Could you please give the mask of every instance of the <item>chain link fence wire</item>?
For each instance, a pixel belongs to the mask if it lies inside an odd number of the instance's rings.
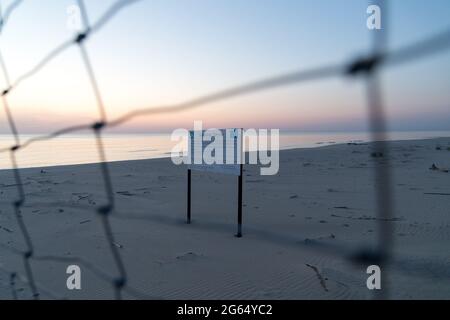
[[[10,204],[25,244],[25,250],[20,250],[0,242],[0,247],[11,254],[21,258],[24,266],[25,274],[21,274],[14,270],[9,270],[0,263],[0,271],[9,275],[9,283],[12,299],[18,299],[16,284],[18,280],[29,287],[33,299],[39,299],[42,295],[56,299],[64,298],[41,285],[36,279],[32,261],[50,261],[62,263],[78,263],[90,271],[94,275],[112,286],[116,299],[123,299],[123,292],[136,299],[155,299],[160,298],[145,294],[128,284],[128,276],[123,259],[115,244],[114,232],[110,223],[110,216],[120,219],[138,219],[142,218],[115,212],[115,194],[101,134],[104,129],[119,126],[135,118],[159,114],[175,113],[200,107],[216,102],[286,86],[298,85],[302,83],[340,77],[360,77],[366,84],[371,139],[375,151],[384,155],[383,160],[378,160],[374,168],[375,182],[376,209],[378,225],[378,243],[375,249],[357,249],[337,244],[310,243],[304,248],[342,257],[361,264],[378,264],[384,270],[391,268],[402,269],[401,259],[393,255],[393,230],[388,222],[394,218],[392,184],[388,153],[389,149],[386,140],[386,120],[379,74],[383,69],[414,62],[450,50],[450,29],[444,30],[430,37],[395,50],[389,50],[387,44],[387,0],[372,1],[383,10],[383,29],[374,32],[372,53],[356,60],[278,75],[204,95],[178,104],[156,106],[133,110],[117,118],[109,120],[88,52],[84,44],[109,21],[125,8],[141,0],[118,0],[111,5],[98,20],[91,23],[83,0],[77,0],[80,9],[83,26],[83,30],[73,37],[59,44],[30,69],[13,81],[10,80],[7,66],[0,52],[0,64],[6,86],[1,92],[2,103],[14,142],[12,146],[0,149],[0,153],[9,153],[17,193],[16,197]],[[28,228],[22,216],[21,210],[26,206],[40,205],[51,206],[51,204],[27,203],[20,167],[15,154],[33,144],[53,139],[64,135],[86,130],[90,130],[96,143],[106,202],[96,208],[96,213],[99,217],[107,243],[117,271],[115,275],[108,274],[99,267],[80,257],[68,257],[37,254]],[[22,141],[18,132],[12,110],[8,102],[8,95],[25,81],[37,73],[56,57],[73,46],[78,47],[98,109],[98,121],[70,126],[50,133],[32,137]],[[14,11],[18,9],[23,0],[15,0],[4,11],[0,9],[0,35]],[[375,298],[389,298],[387,277],[383,276],[383,290],[375,294]],[[69,206],[84,210],[92,210],[91,207],[70,204]],[[168,221],[165,217],[155,216],[149,219]],[[294,243],[290,237],[278,236]]]

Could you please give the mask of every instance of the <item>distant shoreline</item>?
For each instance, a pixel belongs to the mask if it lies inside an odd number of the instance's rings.
[[[320,149],[340,146],[348,144],[356,144],[367,145],[372,143],[375,141],[355,141],[353,142],[318,142],[315,146],[303,147],[292,147],[280,148],[280,154],[289,151],[301,150]],[[55,165],[33,166],[27,166],[19,167],[20,170],[35,169],[35,170],[57,168],[73,167],[89,165],[95,165],[101,162],[85,162],[87,163],[65,164]],[[140,159],[109,160],[106,162],[109,163],[119,164],[122,163],[148,161],[158,161],[170,159],[170,155],[164,155],[150,158]],[[420,139],[412,139],[390,140],[385,141],[390,144],[395,143],[399,143],[407,141],[412,142],[418,142],[437,140],[444,139],[448,139],[449,137],[442,136],[444,137],[436,137]],[[4,171],[13,170],[9,169],[0,168],[0,172]]]

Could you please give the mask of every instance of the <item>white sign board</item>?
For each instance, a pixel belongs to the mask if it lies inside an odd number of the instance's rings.
[[[188,169],[235,175],[241,175],[242,151],[242,129],[235,128],[233,129],[213,129],[193,131],[189,131],[188,156]]]

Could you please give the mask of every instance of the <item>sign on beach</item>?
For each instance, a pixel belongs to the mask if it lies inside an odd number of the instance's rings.
[[[202,171],[234,175],[241,176],[242,150],[242,129],[238,128],[230,129],[215,129],[190,131],[188,143],[188,169]]]
[[[187,223],[191,223],[191,171],[194,170],[233,175],[238,176],[237,183],[238,190],[237,195],[237,207],[238,211],[237,220],[237,237],[242,237],[242,215],[243,163],[242,159],[243,155],[243,129],[234,128],[232,129],[219,129],[195,130],[189,132],[187,163],[188,168],[187,183]]]

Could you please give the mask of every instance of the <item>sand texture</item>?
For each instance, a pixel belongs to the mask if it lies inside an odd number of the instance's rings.
[[[351,263],[347,258],[354,250],[375,244],[377,239],[376,202],[374,192],[374,162],[386,160],[371,157],[372,144],[342,144],[317,148],[285,150],[280,153],[280,170],[277,176],[260,176],[258,166],[244,166],[244,238],[236,238],[237,192],[237,177],[197,172],[192,173],[192,225],[185,224],[187,168],[173,165],[170,159],[141,160],[109,163],[117,206],[110,218],[117,248],[124,262],[129,285],[148,296],[166,299],[371,299],[374,293],[366,288],[366,266]],[[45,260],[45,256],[78,257],[90,263],[103,273],[114,276],[117,272],[96,208],[106,201],[99,164],[21,169],[26,201],[21,213],[34,245],[34,257],[30,260],[36,283],[50,291],[66,298],[114,299],[111,283],[81,264],[83,289],[70,291],[66,287],[68,261]],[[387,275],[391,299],[450,298],[450,172],[450,138],[389,142],[395,204],[395,219],[382,222],[392,225],[394,244],[394,262]],[[10,250],[24,250],[25,243],[14,215],[12,201],[18,197],[12,170],[1,170],[0,178],[0,267],[25,275],[22,257]],[[12,299],[8,274],[0,269],[0,299]],[[28,299],[32,296],[27,284],[17,279],[15,284],[19,298]],[[41,292],[41,298],[50,298],[47,294]],[[125,293],[124,298],[135,298]]]

